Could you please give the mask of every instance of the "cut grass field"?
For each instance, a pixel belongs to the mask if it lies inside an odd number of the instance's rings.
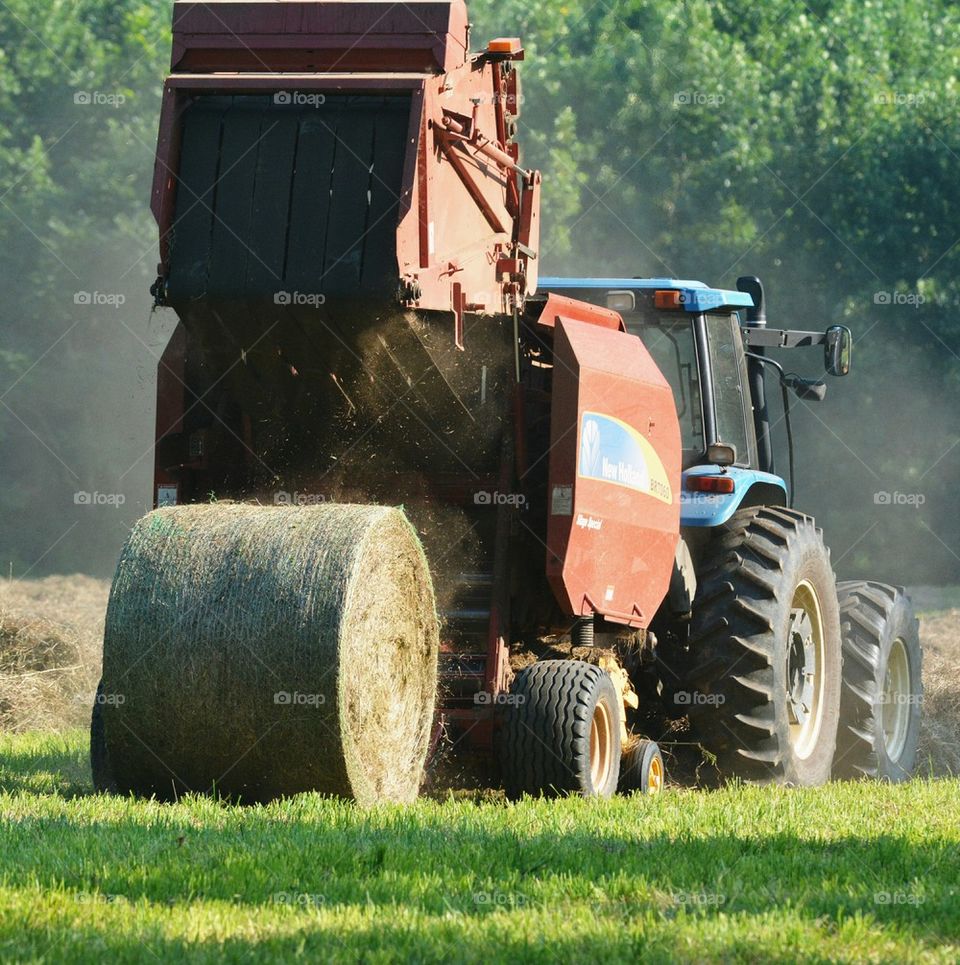
[[[846,784],[813,790],[737,787],[711,792],[676,790],[655,799],[531,801],[512,804],[422,800],[413,806],[365,810],[310,795],[247,810],[197,798],[169,805],[92,795],[84,733],[0,736],[0,961],[286,961],[300,953],[309,960],[355,962],[642,961],[957,961],[960,953],[960,782],[922,779],[898,787]]]

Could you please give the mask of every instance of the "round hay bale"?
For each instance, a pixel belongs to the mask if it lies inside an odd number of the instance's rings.
[[[232,503],[160,509],[139,520],[123,550],[111,591],[106,620],[101,701],[107,750],[118,790],[168,799],[190,790],[257,802],[310,790],[352,798],[361,803],[413,800],[417,796],[429,741],[437,690],[438,626],[428,566],[416,535],[401,510],[379,506],[325,505],[301,508],[263,508]]]

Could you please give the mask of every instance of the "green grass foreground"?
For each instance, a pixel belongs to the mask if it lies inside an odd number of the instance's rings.
[[[671,791],[659,799],[525,801],[517,805],[425,800],[410,808],[387,807],[370,811],[309,795],[264,807],[238,808],[199,798],[170,805],[92,795],[83,733],[61,737],[34,734],[0,739],[0,961],[285,961],[298,954],[315,961],[373,962],[608,961],[956,961],[960,955],[960,782],[920,780],[903,786],[836,785],[816,790],[735,787],[713,792]]]

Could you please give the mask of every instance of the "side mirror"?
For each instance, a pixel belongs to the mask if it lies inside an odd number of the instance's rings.
[[[852,341],[852,334],[849,328],[838,325],[827,328],[825,344],[825,368],[828,375],[835,376],[845,376],[849,373],[851,365]]]
[[[710,445],[707,450],[707,462],[724,467],[734,465],[737,460],[737,451],[734,445],[720,442]]]

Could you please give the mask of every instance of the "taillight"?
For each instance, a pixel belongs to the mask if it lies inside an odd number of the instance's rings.
[[[681,292],[674,290],[657,290],[654,295],[654,304],[656,309],[671,310],[676,310],[682,308],[683,304],[683,297]]]
[[[687,491],[724,494],[731,494],[735,492],[735,481],[733,477],[728,475],[696,475],[685,478]]]

